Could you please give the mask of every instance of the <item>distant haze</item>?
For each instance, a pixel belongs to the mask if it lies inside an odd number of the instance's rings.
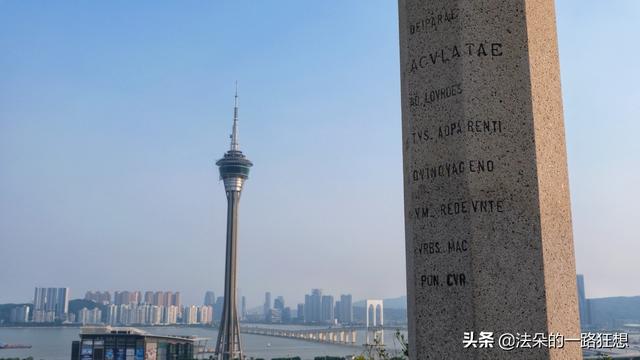
[[[232,116],[234,81],[240,82],[240,147],[255,164],[240,203],[239,286],[250,307],[263,303],[265,290],[285,297],[288,307],[302,301],[311,288],[321,288],[328,294],[352,293],[354,301],[366,298],[395,298],[405,293],[402,163],[397,6],[394,1],[287,1],[269,2],[46,2],[24,1],[0,2],[0,273],[0,303],[32,301],[34,286],[71,287],[71,298],[83,297],[86,290],[181,290],[184,303],[201,303],[207,289],[222,295],[226,202],[214,162],[227,150]],[[557,0],[558,24],[575,241],[578,270],[585,274],[587,297],[640,294],[640,285],[627,275],[639,272],[637,226],[640,189],[638,100],[640,79],[638,46],[640,3],[632,0],[611,2]]]

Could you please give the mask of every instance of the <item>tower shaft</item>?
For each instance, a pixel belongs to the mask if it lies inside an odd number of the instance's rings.
[[[217,341],[216,350],[219,359],[225,360],[242,359],[242,354],[240,336],[239,322],[237,310],[236,278],[237,262],[237,225],[238,207],[241,193],[240,190],[226,190],[227,200],[227,225],[226,248],[225,277],[224,300],[223,309]]]

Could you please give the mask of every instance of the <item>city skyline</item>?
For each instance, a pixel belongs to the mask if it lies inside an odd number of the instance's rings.
[[[99,290],[87,291],[83,299],[69,299],[70,288],[40,288],[36,287],[33,302],[10,307],[4,318],[0,317],[0,324],[8,322],[13,324],[36,323],[68,323],[101,324],[127,326],[134,325],[172,325],[176,324],[217,326],[221,318],[224,296],[216,296],[214,291],[208,290],[203,293],[202,301],[197,303],[182,303],[179,290]],[[321,289],[311,288],[310,292],[304,296],[304,302],[289,301],[280,295],[273,296],[270,291],[265,291],[263,304],[247,310],[245,296],[241,297],[240,321],[250,323],[280,324],[345,325],[364,322],[363,306],[370,301],[380,301],[375,299],[361,299],[354,302],[351,294],[342,292],[330,295]],[[603,311],[608,301],[619,306],[622,298],[628,305],[638,301],[640,296],[632,297],[590,298],[586,297],[584,274],[577,274],[577,291],[581,326],[587,329],[607,320],[607,310]],[[406,324],[406,304],[398,299],[382,299],[389,313],[385,317],[395,323]],[[82,302],[74,304],[76,311],[68,310],[72,300],[92,300],[95,305]]]
[[[7,285],[0,294],[0,303],[30,301],[34,285],[67,286],[78,298],[88,290],[127,288],[180,289],[186,303],[196,303],[207,288],[222,293],[223,260],[224,245],[225,203],[212,161],[227,144],[233,83],[238,78],[243,98],[243,145],[258,165],[242,204],[239,285],[251,308],[259,305],[266,289],[298,303],[311,284],[335,295],[348,288],[354,299],[399,297],[405,294],[400,115],[396,5],[392,2],[326,2],[301,5],[293,2],[280,5],[229,3],[144,6],[132,3],[119,8],[105,4],[60,5],[6,2],[0,15],[0,47],[7,50],[0,62],[0,239],[9,252],[0,282]],[[556,1],[577,268],[588,280],[587,297],[640,295],[640,286],[619,275],[638,271],[633,254],[640,250],[634,225],[637,202],[624,200],[639,198],[640,173],[633,165],[640,146],[633,136],[640,130],[635,118],[640,73],[634,62],[640,50],[629,46],[639,34],[634,26],[640,5],[631,1],[617,1],[618,12],[597,1],[583,1],[578,9],[568,0]],[[617,66],[604,66],[601,44],[628,51]],[[283,181],[283,173],[295,172],[296,181]],[[243,19],[252,26],[238,28],[233,19]],[[594,22],[613,26],[593,27]]]
[[[66,287],[68,300],[90,300],[96,303],[125,304],[129,303],[159,305],[157,299],[158,294],[173,295],[173,302],[183,305],[213,305],[217,299],[224,297],[219,295],[223,294],[222,289],[218,291],[210,289],[203,289],[199,297],[192,301],[184,301],[179,290],[165,290],[156,289],[152,290],[144,289],[125,289],[121,288],[111,289],[102,289],[94,288],[83,291],[74,292],[72,288]],[[329,294],[334,297],[336,304],[345,295],[352,297],[352,302],[357,302],[365,300],[367,298],[353,298],[350,289],[345,289],[334,291],[311,287],[305,289],[300,289],[297,295],[290,298],[282,295],[281,292],[268,290],[262,292],[263,296],[246,302],[246,309],[253,311],[259,311],[264,310],[266,292],[267,293],[279,294],[271,300],[272,304],[277,297],[286,298],[291,306],[305,303],[305,292],[310,290],[320,290],[322,293]],[[6,304],[34,304],[33,288],[32,287],[30,297],[20,301],[6,302]],[[385,298],[387,300],[393,300],[406,296],[402,293],[401,295]],[[119,295],[124,295],[133,300],[118,300]],[[100,300],[101,296],[107,295],[109,300]],[[246,299],[246,296],[239,292],[238,297]],[[151,301],[147,300],[150,293],[152,295]],[[368,298],[382,298],[373,296]],[[177,294],[178,300],[174,300]],[[35,287],[38,289],[43,287]]]
[[[112,292],[108,290],[86,291],[84,298],[70,299],[70,288],[36,288],[32,302],[23,304],[14,304],[4,318],[0,316],[0,323],[67,324],[148,325],[196,324],[219,326],[223,318],[224,296],[216,296],[214,291],[206,290],[201,303],[182,303],[180,291],[166,290],[116,290]],[[358,301],[354,304],[352,295],[343,293],[338,296],[329,295],[316,288],[306,295],[303,303],[288,302],[281,294],[272,299],[270,291],[265,292],[265,300],[262,307],[246,310],[246,298],[242,296],[239,320],[246,322],[274,324],[349,324],[362,322],[363,313],[354,314],[354,308],[362,308],[363,304],[371,299]],[[406,322],[406,307],[395,300],[396,304],[389,303],[389,309],[401,311],[393,315],[394,321]]]

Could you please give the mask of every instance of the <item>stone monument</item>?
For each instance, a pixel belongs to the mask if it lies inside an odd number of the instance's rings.
[[[435,359],[581,359],[579,327],[575,269],[554,7],[554,0],[399,0],[406,247],[410,354],[412,360]],[[502,350],[497,342],[504,333],[520,336],[559,334],[566,339],[562,345]],[[471,339],[478,339],[481,332],[492,333],[493,345],[469,342],[463,343],[465,332],[473,332]]]

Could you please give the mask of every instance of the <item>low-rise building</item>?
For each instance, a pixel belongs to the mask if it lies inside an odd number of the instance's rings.
[[[127,327],[118,327],[102,326],[100,327],[86,327],[82,328],[79,341],[73,341],[71,360],[110,360],[114,359],[151,360],[193,360],[196,355],[196,343],[197,339],[193,337],[171,336],[152,335],[138,329]]]

